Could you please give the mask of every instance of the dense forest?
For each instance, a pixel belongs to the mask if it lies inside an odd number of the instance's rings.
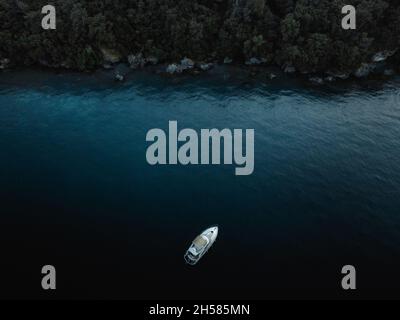
[[[365,62],[369,62],[377,52],[395,52],[400,43],[400,1],[394,0],[162,0],[0,0],[0,58],[15,66],[41,65],[86,70],[97,68],[108,62],[127,61],[130,54],[150,57],[156,62],[172,62],[187,57],[197,61],[217,61],[232,60],[236,63],[244,63],[250,59],[269,65],[276,65],[301,72],[320,72],[333,69],[339,72],[348,72],[356,70]],[[57,30],[42,30],[41,23],[43,16],[40,9],[47,4],[55,5],[57,12]],[[357,10],[357,30],[342,30],[342,7],[347,4],[355,6]],[[391,58],[394,65],[398,65],[400,53],[396,52]]]

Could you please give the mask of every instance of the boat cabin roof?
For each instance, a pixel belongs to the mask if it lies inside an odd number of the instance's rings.
[[[201,249],[207,245],[208,243],[207,239],[201,235],[199,235],[193,242],[193,243],[197,250]]]

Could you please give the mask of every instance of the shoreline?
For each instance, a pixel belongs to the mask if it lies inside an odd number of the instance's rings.
[[[273,66],[264,64],[256,65],[237,64],[233,63],[228,64],[220,63],[207,63],[208,68],[205,70],[200,67],[204,63],[194,62],[192,67],[183,68],[178,72],[168,72],[168,69],[173,65],[179,68],[179,64],[175,63],[170,64],[164,63],[148,65],[138,68],[133,68],[126,63],[117,63],[92,70],[81,71],[69,68],[42,66],[44,65],[37,65],[29,67],[19,66],[14,66],[0,69],[0,75],[12,72],[22,72],[32,70],[40,72],[48,72],[58,74],[93,75],[106,75],[107,79],[111,78],[117,83],[122,83],[129,80],[134,74],[142,72],[159,76],[168,79],[185,79],[190,78],[195,79],[203,76],[218,77],[226,74],[230,77],[235,74],[241,79],[251,81],[256,80],[272,82],[278,82],[286,79],[299,80],[313,85],[322,87],[330,84],[351,82],[356,83],[371,80],[376,80],[384,83],[397,77],[399,73],[395,72],[393,66],[384,61],[371,68],[369,73],[359,77],[349,73],[345,74],[335,73],[331,71],[316,73],[286,72],[277,66]]]

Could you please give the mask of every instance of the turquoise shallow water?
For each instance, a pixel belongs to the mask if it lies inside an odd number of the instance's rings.
[[[19,273],[17,278],[6,280],[0,296],[40,297],[40,267],[45,264],[55,264],[58,274],[58,297],[183,298],[340,297],[341,266],[354,263],[359,273],[359,296],[398,296],[400,257],[400,82],[393,80],[385,84],[370,81],[359,84],[349,83],[316,87],[297,80],[284,78],[274,81],[252,79],[238,70],[218,69],[208,76],[172,79],[146,73],[131,74],[125,83],[115,83],[109,74],[100,72],[94,75],[57,74],[40,71],[10,72],[0,74],[0,189],[2,201],[0,239],[5,246],[1,274]],[[155,127],[167,130],[169,120],[177,120],[179,128],[255,128],[255,171],[250,177],[235,176],[233,166],[149,166],[145,159],[147,130]],[[192,240],[203,228],[219,223],[220,233],[217,243],[195,269],[184,266],[183,255]]]

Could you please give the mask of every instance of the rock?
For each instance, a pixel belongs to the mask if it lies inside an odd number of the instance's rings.
[[[48,61],[49,60],[43,59],[40,58],[38,61],[41,66],[49,68],[53,68],[56,69],[61,67],[61,65],[57,63],[53,63]]]
[[[115,78],[115,80],[120,82],[124,81],[124,76],[119,73],[116,73]]]
[[[225,57],[224,60],[224,64],[231,64],[233,61],[231,58],[227,57]]]
[[[7,58],[2,58],[4,59],[0,59],[0,69],[2,70],[6,69],[9,65],[10,64],[10,60]]]
[[[181,60],[180,64],[176,64],[176,63],[168,65],[166,71],[167,73],[172,74],[178,74],[183,72],[190,71],[194,69],[195,65],[194,61],[190,59],[185,57],[185,58]]]
[[[317,71],[313,70],[312,71],[310,70],[304,69],[300,71],[299,72],[303,75],[309,75],[316,72]]]
[[[322,78],[318,77],[311,77],[310,76],[309,81],[315,84],[321,85],[325,82],[324,81]]]
[[[296,72],[296,68],[294,66],[290,65],[286,65],[284,68],[284,72],[287,73],[292,74],[290,73],[294,73]]]
[[[371,63],[363,63],[354,73],[354,75],[358,78],[363,78],[368,76],[375,70],[376,66],[375,64]]]
[[[181,73],[182,71],[182,69],[176,64],[171,64],[167,66],[166,71],[167,73],[172,74]]]
[[[181,60],[180,66],[183,71],[186,70],[193,69],[195,65],[195,63],[190,59],[185,57],[185,58]]]
[[[113,64],[117,63],[121,60],[121,56],[119,52],[113,49],[103,48],[99,49],[101,50],[103,57],[104,62]]]
[[[144,57],[142,53],[138,53],[136,54],[132,54],[128,55],[127,59],[130,66],[133,69],[143,68],[147,63],[154,65],[158,64],[158,58],[154,56],[150,56],[146,58]]]
[[[387,56],[383,53],[385,52],[380,52],[376,54],[375,54],[372,59],[372,61],[376,63],[385,61],[387,58]]]
[[[200,63],[194,64],[196,63],[192,60],[188,58],[185,58],[181,60],[180,64],[173,63],[173,64],[168,65],[166,69],[166,73],[171,74],[179,74],[185,72],[189,72],[192,74],[198,74],[202,71],[207,71],[211,69],[214,65],[213,63]]]
[[[329,71],[327,72],[328,76],[330,76],[336,79],[345,80],[349,78],[350,76],[350,74],[342,72],[336,71]]]
[[[212,63],[201,63],[199,66],[199,68],[203,71],[207,71],[211,69],[212,69],[213,65]]]
[[[375,54],[372,58],[372,62],[377,63],[386,61],[387,59],[395,54],[397,50],[394,50],[390,51],[382,51]]]
[[[139,53],[135,55],[133,54],[128,55],[127,60],[128,58],[128,62],[131,68],[134,69],[142,68],[145,66],[146,62],[145,58],[143,57],[142,53]]]
[[[263,63],[262,60],[261,60],[257,58],[253,57],[251,58],[244,63],[247,65],[259,65]]]
[[[107,70],[109,70],[113,68],[114,67],[110,64],[107,63],[103,64],[103,68]]]
[[[146,58],[146,62],[152,65],[157,65],[159,61],[157,57],[153,56],[150,56]]]
[[[67,69],[71,69],[71,65],[68,63],[70,62],[64,61],[60,64],[61,69],[62,68]]]
[[[392,69],[385,69],[384,71],[384,75],[387,76],[393,76],[395,73],[396,72]]]
[[[325,81],[330,82],[334,82],[335,81],[335,77],[331,76],[328,76],[324,78]]]

